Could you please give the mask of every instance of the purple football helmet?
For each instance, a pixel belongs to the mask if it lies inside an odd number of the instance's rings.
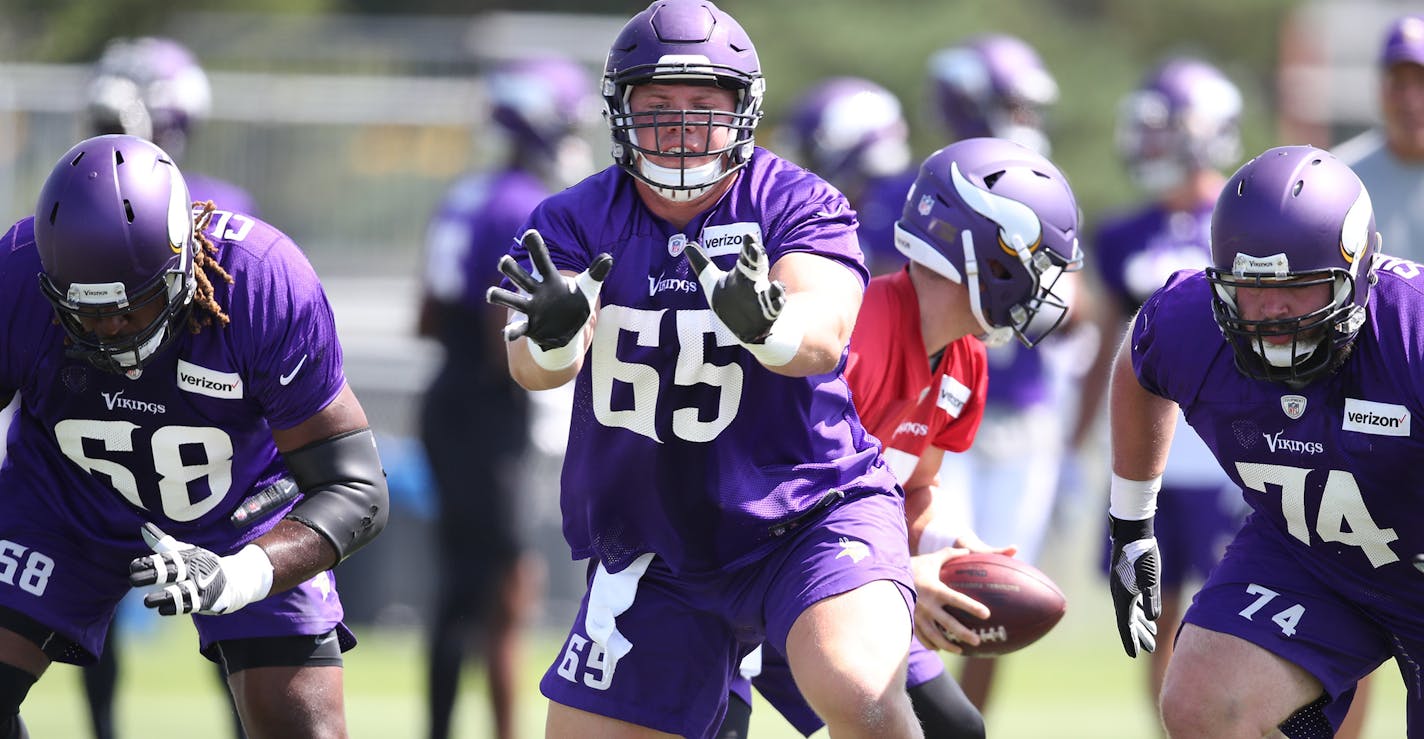
[[[1198,59],[1183,57],[1168,60],[1150,72],[1135,91],[1126,96],[1120,106],[1116,140],[1118,149],[1135,181],[1145,189],[1156,194],[1162,194],[1182,184],[1191,172],[1204,169],[1222,169],[1234,165],[1240,156],[1239,120],[1242,107],[1242,98],[1238,88],[1215,67]]]
[[[537,166],[549,168],[548,174],[570,185],[593,168],[586,144],[580,137],[583,128],[597,118],[599,105],[590,74],[579,64],[566,58],[551,55],[510,60],[499,64],[486,75],[486,88],[491,107],[491,118],[509,137],[517,148],[532,155]]]
[[[658,0],[627,22],[610,48],[602,82],[605,116],[611,129],[613,159],[623,169],[671,201],[693,200],[745,165],[753,153],[755,127],[760,118],[765,86],[755,48],[738,22],[708,0]],[[737,92],[737,100],[734,111],[694,110],[664,110],[633,116],[628,102],[634,85],[650,83],[712,85]],[[684,144],[690,128],[706,132],[691,134],[711,136],[713,120],[735,132],[729,145],[691,153]],[[660,131],[679,125],[684,141],[658,141]],[[646,159],[649,155],[680,158],[677,168],[662,167]],[[688,166],[687,158],[717,157],[706,165]]]
[[[1050,161],[1028,148],[1003,139],[973,138],[951,144],[926,158],[907,197],[902,217],[895,225],[895,245],[908,259],[968,288],[970,307],[991,344],[1016,336],[1026,347],[1035,345],[1061,324],[1068,311],[1068,296],[1053,289],[1064,273],[1081,269],[1083,257],[1078,241],[1079,209],[1066,177]]]
[[[70,341],[69,354],[110,372],[134,373],[177,337],[189,310],[195,286],[194,259],[196,244],[189,191],[174,161],[154,143],[131,135],[102,135],[78,143],[59,160],[44,183],[35,211],[34,236],[42,267],[41,288],[51,302]],[[156,302],[163,306],[156,318],[133,335],[104,338],[86,329],[81,321],[125,315]]]
[[[995,137],[1013,140],[1046,156],[1050,152],[1043,121],[1044,113],[1058,98],[1057,84],[1034,49],[1021,39],[1004,34],[991,34],[973,38],[934,53],[928,60],[930,97],[941,123],[954,138]]]
[[[910,163],[909,132],[899,99],[888,90],[869,80],[851,77],[826,79],[806,90],[793,104],[785,122],[778,131],[778,143],[787,155],[845,191],[853,190],[861,182],[902,172]]]
[[[91,134],[129,134],[152,141],[174,156],[181,156],[192,123],[208,114],[211,103],[211,90],[207,76],[191,52],[177,41],[158,37],[112,40],[96,64],[87,91],[86,117]]]
[[[1271,148],[1242,166],[1228,181],[1216,203],[1211,226],[1212,265],[1205,272],[1213,287],[1213,315],[1234,352],[1236,368],[1248,377],[1300,385],[1337,367],[1364,322],[1371,284],[1375,281],[1374,258],[1380,245],[1369,194],[1353,171],[1329,153],[1306,145]],[[1331,298],[1323,307],[1303,315],[1252,320],[1241,317],[1236,300],[1238,288],[1291,288],[1314,284],[1330,284]],[[1287,335],[1291,342],[1277,345],[1265,339]]]

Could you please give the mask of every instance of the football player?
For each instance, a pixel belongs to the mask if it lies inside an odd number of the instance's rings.
[[[857,213],[859,241],[872,276],[903,268],[905,260],[893,247],[893,228],[903,206],[904,196],[915,177],[908,140],[909,132],[898,97],[883,87],[863,78],[837,77],[820,81],[797,97],[778,132],[777,141],[780,152],[826,179],[846,196]]]
[[[1215,67],[1199,59],[1178,56],[1156,65],[1120,103],[1116,145],[1133,180],[1152,199],[1132,210],[1104,219],[1098,230],[1092,254],[1102,289],[1101,342],[1093,366],[1084,376],[1078,421],[1070,438],[1070,449],[1081,448],[1099,412],[1116,351],[1116,342],[1143,302],[1179,269],[1198,269],[1209,263],[1211,212],[1227,176],[1221,170],[1234,166],[1240,156],[1239,121],[1242,100],[1238,88]],[[1234,489],[1212,459],[1210,451],[1179,415],[1158,501],[1160,510],[1170,512],[1156,532],[1166,567],[1160,573],[1163,597],[1159,629],[1174,634],[1182,612],[1185,586],[1204,579],[1239,526],[1244,511]],[[1171,651],[1171,639],[1164,639],[1152,656],[1149,686],[1154,707]]]
[[[840,368],[868,276],[856,241],[854,213],[842,195],[819,177],[754,145],[765,85],[754,46],[737,21],[707,0],[658,0],[628,21],[612,44],[601,83],[616,164],[539,204],[503,270],[512,289],[493,288],[489,299],[516,311],[505,331],[511,373],[528,389],[575,383],[574,410],[562,480],[564,532],[575,558],[591,558],[589,587],[560,654],[540,684],[549,701],[548,736],[638,735],[656,731],[692,737],[710,737],[722,723],[731,679],[741,658],[764,640],[787,655],[797,685],[835,734],[890,737],[921,735],[904,686],[914,596],[902,498],[891,472],[856,415]]]
[[[946,671],[940,657],[926,647],[959,653],[959,643],[979,644],[979,636],[944,609],[952,605],[984,619],[990,615],[986,606],[944,585],[938,576],[945,562],[971,550],[988,550],[960,519],[934,505],[940,489],[938,473],[945,451],[962,452],[969,449],[983,415],[989,366],[979,334],[1007,334],[1031,346],[1061,325],[1067,310],[1058,279],[1083,265],[1078,242],[1078,207],[1065,176],[1042,155],[1004,139],[976,138],[956,142],[930,156],[920,167],[895,227],[895,246],[910,262],[903,270],[871,279],[851,340],[846,372],[858,412],[867,430],[882,442],[885,457],[906,493],[906,511],[918,598],[906,685],[926,737],[953,738],[984,737],[984,718]],[[779,654],[765,647],[754,686],[807,737],[822,723],[799,697]],[[743,687],[738,686],[739,700],[749,700]]]
[[[207,116],[211,106],[212,92],[208,77],[189,48],[166,36],[111,39],[93,68],[85,93],[86,103],[81,117],[85,135],[128,134],[152,141],[178,162],[184,156],[194,124]],[[118,682],[119,640],[114,636],[121,619],[113,619],[98,661],[82,668],[84,687],[95,739],[113,739],[113,704]],[[184,173],[191,197],[197,201],[212,201],[225,211],[259,216],[254,198],[238,185],[189,170]],[[233,723],[235,737],[242,739],[244,734],[234,706]]]
[[[83,112],[85,135],[128,134],[152,141],[180,163],[184,159],[195,124],[207,116],[211,108],[212,92],[208,77],[190,50],[175,40],[163,36],[112,39],[94,66],[86,91],[86,105]],[[187,170],[185,180],[194,199],[198,201],[212,200],[220,208],[229,212],[258,215],[256,200],[246,191],[233,183]]]
[[[501,133],[507,154],[501,167],[464,175],[448,189],[427,230],[425,276],[419,331],[443,346],[443,363],[425,393],[421,417],[422,440],[434,474],[439,511],[436,524],[439,581],[429,643],[428,708],[430,738],[448,738],[462,664],[472,641],[487,663],[495,736],[508,739],[521,735],[516,725],[521,632],[534,607],[539,587],[539,562],[525,554],[516,513],[521,497],[529,494],[528,480],[515,483],[516,465],[528,447],[531,404],[526,392],[509,378],[499,331],[506,314],[485,302],[485,291],[500,280],[496,265],[534,206],[552,192],[593,171],[589,148],[579,134],[596,114],[598,103],[589,74],[577,63],[555,55],[503,61],[483,77],[495,130]],[[498,428],[488,423],[489,418],[501,418]]]
[[[1331,736],[1354,698],[1355,682],[1392,657],[1411,686],[1423,647],[1416,559],[1424,538],[1412,492],[1422,483],[1416,461],[1424,451],[1410,421],[1424,410],[1417,373],[1407,370],[1421,360],[1413,329],[1418,322],[1421,284],[1417,264],[1381,255],[1369,193],[1350,168],[1327,152],[1305,145],[1269,149],[1241,167],[1223,186],[1212,216],[1210,267],[1178,272],[1143,305],[1119,351],[1110,392],[1112,463],[1110,518],[1113,557],[1110,584],[1122,646],[1131,657],[1154,648],[1161,605],[1161,554],[1154,534],[1158,494],[1179,407],[1253,510],[1186,611],[1164,682],[1160,706],[1164,725],[1171,736]],[[1412,689],[1407,702],[1411,733],[1417,730],[1422,698]]]
[[[1066,391],[1074,369],[1085,363],[1072,358],[1079,342],[1064,340],[1067,333],[1078,339],[1092,323],[1078,320],[1092,308],[1076,285],[1080,275],[1070,273],[1057,290],[1075,306],[1068,323],[1074,330],[1057,333],[1042,350],[1031,351],[1019,342],[990,342],[988,357],[991,376],[982,425],[975,445],[965,453],[945,456],[941,474],[947,507],[954,507],[984,541],[996,546],[1014,545],[1021,559],[1036,564],[1054,506],[1064,459],[1065,420],[1071,408],[1071,394]],[[1044,124],[1048,108],[1058,99],[1058,86],[1035,50],[1023,40],[1005,33],[971,37],[935,53],[928,60],[930,107],[951,139],[988,136],[1012,140],[1046,156],[1050,147]],[[960,682],[974,704],[982,710],[987,707],[998,658],[977,658],[964,662]],[[1027,447],[1035,451],[1028,459],[1020,452]]]
[[[1355,171],[1372,193],[1377,222],[1383,238],[1382,248],[1385,253],[1415,261],[1424,260],[1424,15],[1412,14],[1399,17],[1388,27],[1378,58],[1381,125],[1335,147],[1334,152]]]
[[[30,688],[52,661],[86,664],[98,658],[117,603],[132,588],[145,589],[144,605],[166,616],[192,613],[202,654],[223,665],[243,723],[258,736],[330,736],[345,733],[340,653],[354,645],[329,569],[376,537],[389,517],[384,475],[363,410],[345,380],[334,322],[320,283],[296,244],[272,227],[247,215],[194,206],[180,171],[158,146],[132,135],[105,135],[81,141],[59,159],[42,186],[34,216],[20,220],[4,235],[0,273],[0,398],[21,397],[7,459],[0,472],[7,510],[0,522],[0,546],[13,567],[0,590],[0,737],[24,736],[18,710]]]

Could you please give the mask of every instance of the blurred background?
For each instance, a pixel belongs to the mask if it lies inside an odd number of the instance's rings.
[[[382,538],[338,571],[351,622],[368,638],[370,658],[354,651],[347,664],[353,736],[420,736],[420,632],[431,595],[427,576],[431,495],[415,435],[417,399],[439,360],[438,346],[415,335],[425,226],[445,189],[456,176],[497,159],[479,74],[496,61],[539,51],[557,51],[599,70],[612,38],[641,2],[602,0],[212,0],[200,4],[145,0],[0,0],[0,218],[8,223],[30,213],[39,186],[57,156],[83,135],[78,120],[90,67],[112,37],[163,34],[194,50],[213,83],[212,109],[190,140],[183,168],[220,175],[253,193],[265,218],[290,234],[312,259],[336,308],[350,379],[378,431],[396,499],[394,521]],[[763,145],[797,92],[827,75],[856,75],[876,81],[898,95],[905,105],[917,161],[944,144],[926,109],[925,60],[935,50],[977,32],[1008,31],[1035,46],[1059,84],[1060,97],[1046,121],[1055,160],[1071,181],[1090,230],[1097,214],[1140,200],[1113,147],[1117,102],[1153,63],[1172,53],[1193,53],[1218,65],[1244,92],[1243,149],[1248,156],[1277,144],[1334,145],[1378,121],[1375,60],[1385,24],[1402,13],[1424,11],[1424,2],[1241,0],[1083,0],[934,3],[909,0],[726,0],[720,3],[751,33],[768,79]],[[990,736],[1151,736],[1154,728],[1136,669],[1116,644],[1105,585],[1098,574],[1106,461],[1100,437],[1084,461],[1086,483],[1057,521],[1043,565],[1069,592],[1070,615],[1054,634],[1012,660],[989,718]],[[543,707],[532,686],[560,638],[583,585],[559,534],[557,495],[546,473],[527,491],[526,524],[549,569],[549,589],[539,626],[548,639],[531,655],[528,728],[538,730]],[[79,700],[69,679],[44,680],[34,694],[55,723],[35,736],[80,736]],[[176,720],[170,734],[130,698],[150,689],[184,690],[182,677],[147,685],[138,677],[124,685],[123,721],[150,736],[193,736]],[[1392,705],[1372,716],[1368,736],[1403,736],[1402,703],[1390,674],[1375,699]],[[123,639],[151,640],[155,654],[190,654],[185,636],[151,635],[140,617]],[[485,736],[482,699],[461,702],[460,725],[470,736]],[[607,165],[607,130],[596,124],[587,133],[602,166]],[[211,679],[199,678],[186,688],[202,692],[197,711],[217,697]],[[786,725],[756,723],[754,736],[794,736]],[[129,675],[145,674],[143,652],[130,650]],[[1023,723],[1019,711],[1047,711],[1048,723]],[[32,730],[48,720],[26,707]],[[212,702],[214,722],[223,721],[221,703]]]

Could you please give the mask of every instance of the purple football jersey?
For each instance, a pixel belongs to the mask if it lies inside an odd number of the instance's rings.
[[[1105,220],[1098,231],[1091,262],[1101,277],[1104,287],[1124,314],[1131,315],[1163,284],[1168,276],[1182,269],[1200,269],[1210,262],[1209,237],[1212,203],[1206,203],[1192,211],[1169,211],[1154,202],[1132,212]]]
[[[891,176],[874,178],[867,182],[853,202],[857,215],[859,242],[866,259],[868,267],[872,274],[882,274],[894,271],[904,266],[907,260],[894,246],[894,224],[900,217],[909,191],[918,173],[915,167],[905,172]]]
[[[675,572],[706,572],[750,562],[809,517],[845,498],[869,494],[897,494],[894,479],[854,412],[841,364],[834,373],[806,378],[786,378],[763,368],[713,314],[683,252],[695,240],[721,269],[732,269],[746,234],[759,234],[772,262],[788,252],[810,252],[841,262],[865,281],[867,275],[855,234],[856,217],[841,194],[817,176],[760,148],[723,197],[681,231],[653,215],[641,202],[631,177],[614,166],[541,203],[528,225],[541,231],[557,268],[580,273],[598,253],[610,252],[615,260],[602,288],[593,342],[576,382],[572,425],[562,479],[564,531],[575,558],[594,556],[616,573],[642,553],[655,552]],[[513,253],[528,268],[528,256],[517,243]]]
[[[443,302],[461,305],[477,313],[490,309],[484,295],[489,286],[499,284],[502,278],[497,268],[498,259],[509,251],[511,238],[517,239],[529,214],[549,193],[548,188],[531,172],[512,168],[492,173],[476,173],[461,178],[448,189],[427,229],[426,266],[425,279],[432,294]]]
[[[245,190],[235,184],[201,174],[184,172],[184,179],[189,188],[191,199],[196,202],[212,200],[217,208],[228,212],[256,216],[260,215],[255,199]]]
[[[0,396],[17,390],[23,399],[10,436],[9,457],[0,472],[0,487],[10,495],[35,495],[61,520],[71,523],[74,534],[106,546],[129,547],[136,556],[147,551],[139,535],[140,524],[150,520],[178,539],[227,555],[269,530],[291,503],[242,528],[235,527],[228,519],[242,501],[287,474],[272,438],[272,428],[290,428],[306,420],[332,402],[345,384],[342,357],[329,304],[311,265],[292,241],[272,227],[246,215],[217,210],[206,231],[218,247],[218,261],[234,280],[213,279],[216,302],[232,320],[228,326],[208,326],[195,335],[185,328],[174,343],[154,357],[137,378],[97,370],[83,361],[66,357],[64,335],[39,287],[40,262],[34,243],[32,218],[21,220],[0,240],[0,346]]]
[[[1339,583],[1348,599],[1364,588],[1393,593],[1402,612],[1420,614],[1424,599],[1412,557],[1424,549],[1424,520],[1418,516],[1418,491],[1424,488],[1424,472],[1414,461],[1424,455],[1424,438],[1411,427],[1413,414],[1424,412],[1424,335],[1424,281],[1416,264],[1382,256],[1365,323],[1355,341],[1352,354],[1339,370],[1300,388],[1248,379],[1235,370],[1233,356],[1212,316],[1210,286],[1201,272],[1179,272],[1143,306],[1132,332],[1132,361],[1142,387],[1176,402],[1255,512],[1254,516],[1297,544],[1296,562],[1328,582]]]

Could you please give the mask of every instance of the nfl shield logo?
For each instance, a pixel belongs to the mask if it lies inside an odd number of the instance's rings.
[[[1303,414],[1306,406],[1307,400],[1304,396],[1298,395],[1283,395],[1280,400],[1283,412],[1292,420],[1299,419]]]
[[[934,198],[930,193],[922,196],[918,204],[917,209],[921,216],[928,216],[933,206]]]
[[[681,233],[675,233],[668,239],[668,252],[673,257],[679,257],[685,249],[687,244],[687,237]]]

